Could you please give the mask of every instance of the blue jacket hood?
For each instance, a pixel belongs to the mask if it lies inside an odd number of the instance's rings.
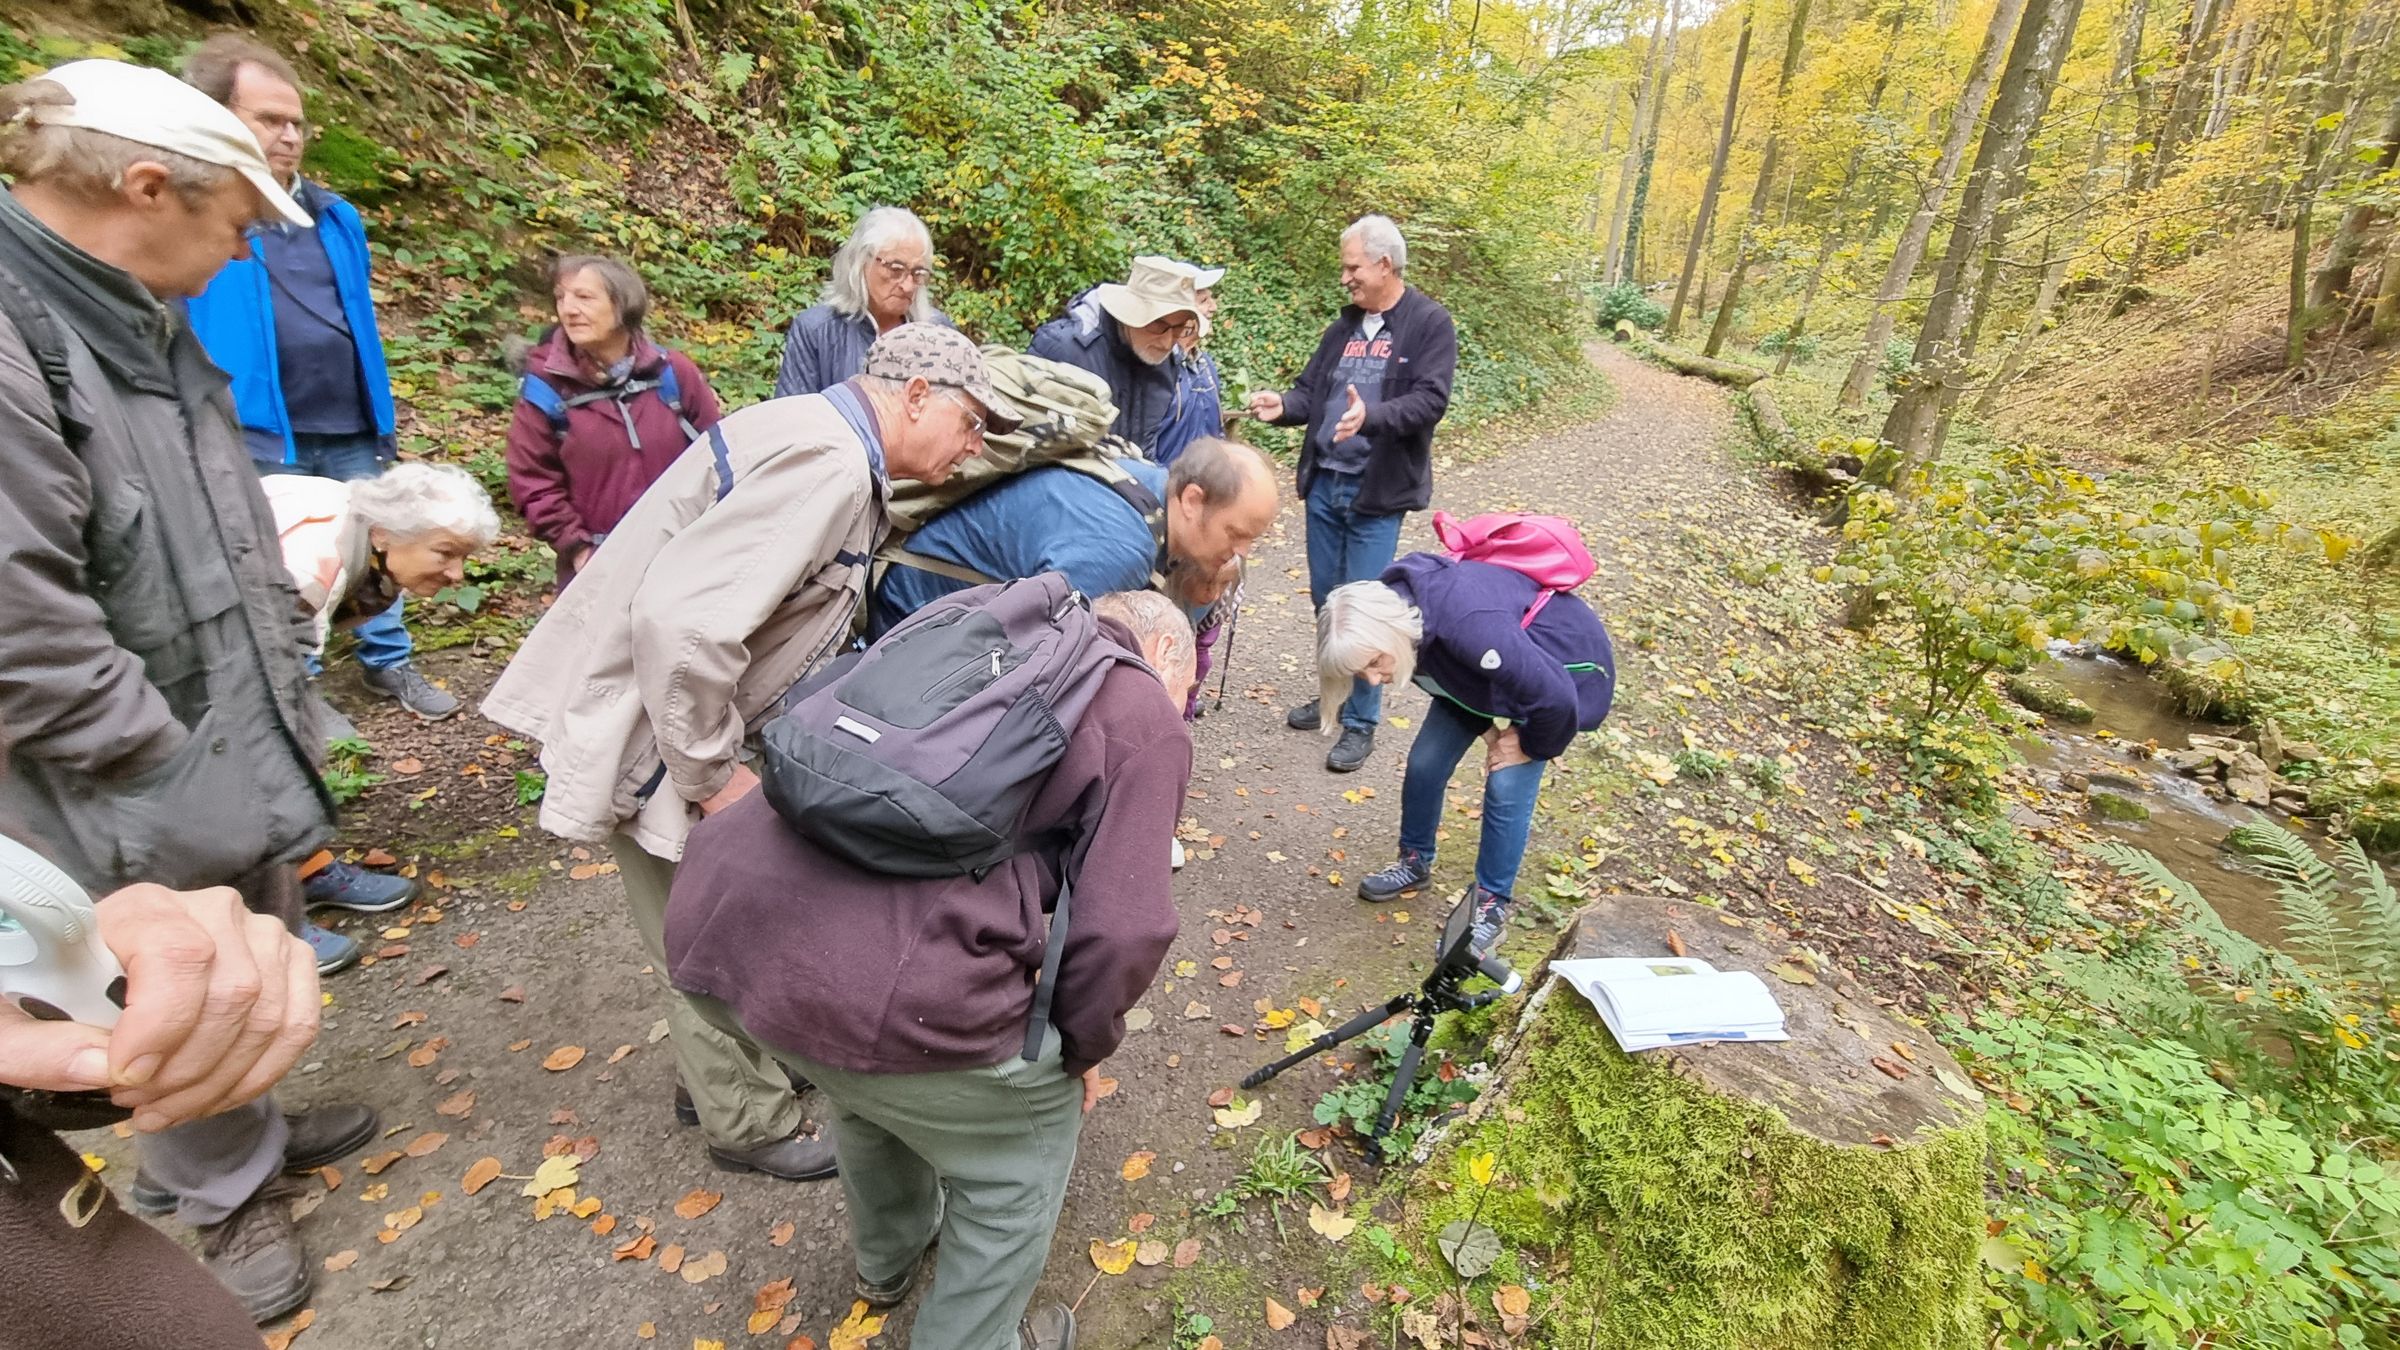
[[[1523,617],[1542,592],[1533,579],[1506,567],[1420,552],[1402,556],[1380,578],[1418,608],[1425,626],[1417,657],[1416,682],[1430,692],[1477,714],[1514,723],[1526,754],[1538,759],[1556,758],[1579,732],[1597,728],[1611,710],[1615,688],[1614,649],[1602,619],[1574,593],[1554,593],[1526,627]]]

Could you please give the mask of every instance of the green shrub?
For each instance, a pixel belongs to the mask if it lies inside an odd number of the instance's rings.
[[[1927,723],[1957,716],[1986,693],[1985,676],[1994,670],[2022,671],[2044,655],[2052,639],[2092,640],[2151,664],[2172,654],[2180,637],[2218,625],[2246,634],[2253,614],[2231,591],[2228,545],[2260,535],[2256,519],[2269,503],[2247,489],[2193,488],[2169,499],[2130,506],[2103,500],[2093,479],[2037,450],[2020,449],[1999,454],[1986,464],[1922,469],[1895,489],[1865,486],[1852,494],[1842,545],[1833,565],[1817,568],[1818,579],[1854,587],[1864,614],[1884,605],[1903,610],[1913,621],[1914,663],[1922,686],[1917,720]]]
[[[1763,354],[1776,355],[1789,348],[1794,358],[1803,362],[1813,360],[1820,350],[1820,338],[1813,334],[1803,334],[1794,338],[1787,330],[1777,330],[1760,339],[1755,348]]]
[[[1632,282],[1622,282],[1600,293],[1598,308],[1598,326],[1604,332],[1612,332],[1619,320],[1630,320],[1638,328],[1655,331],[1663,325],[1667,316],[1665,308],[1648,296],[1641,286]]]

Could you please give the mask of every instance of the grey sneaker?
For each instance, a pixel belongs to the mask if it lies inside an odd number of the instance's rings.
[[[1286,723],[1290,729],[1307,732],[1318,731],[1322,726],[1319,700],[1311,700],[1305,703],[1294,707],[1287,712]]]
[[[1380,904],[1400,898],[1423,887],[1430,878],[1433,856],[1404,850],[1395,862],[1362,878],[1357,891],[1360,899]]]
[[[438,721],[453,716],[462,705],[457,698],[433,684],[408,661],[382,669],[368,668],[361,673],[368,689],[383,697],[395,700],[406,710],[423,720]]]
[[[221,1223],[202,1228],[202,1259],[209,1270],[262,1326],[299,1308],[309,1297],[314,1282],[291,1215],[292,1187],[278,1178],[262,1188]]]

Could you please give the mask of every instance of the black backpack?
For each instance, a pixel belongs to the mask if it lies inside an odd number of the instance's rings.
[[[1112,668],[1143,661],[1102,631],[1087,602],[1058,572],[947,595],[909,616],[864,652],[844,656],[786,694],[785,710],[762,731],[761,773],[765,798],[786,824],[812,843],[866,870],[909,877],[982,876],[999,863],[1044,841],[1026,838],[1023,816]],[[1070,910],[1071,888],[1063,865],[1024,1057],[1038,1058]]]

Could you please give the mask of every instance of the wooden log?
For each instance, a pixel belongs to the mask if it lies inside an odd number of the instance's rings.
[[[1683,1047],[1626,1055],[1582,994],[1541,972],[1511,1042],[1488,1057],[1502,1066],[1497,1084],[1429,1151],[1427,1184],[1411,1187],[1410,1230],[1432,1249],[1444,1228],[1464,1220],[1494,1231],[1503,1252],[1532,1253],[1550,1284],[1550,1343],[1630,1350],[1716,1350],[1740,1346],[1805,1346],[1817,1350],[1981,1350],[1986,1334],[1979,1252],[1984,1232],[1984,1138],[1980,1095],[1953,1059],[1925,1034],[1887,1018],[1866,991],[1835,971],[1814,972],[1815,984],[1788,983],[1767,970],[1797,957],[1781,930],[1686,902],[1633,896],[1607,898],[1579,912],[1553,956],[1667,955],[1672,932],[1690,956],[1762,974],[1785,1012],[1790,1041]],[[1489,1185],[1473,1179],[1484,1154],[1497,1165]]]
[[[1788,422],[1781,413],[1770,388],[1771,380],[1762,379],[1745,390],[1749,414],[1755,430],[1768,449],[1780,451],[1793,444],[1796,438]]]
[[[1716,359],[1658,343],[1649,343],[1642,348],[1645,354],[1681,373],[1709,379],[1736,389],[1746,388],[1767,376],[1769,371]]]
[[[1630,319],[1619,319],[1615,324],[1612,331],[1613,340],[1621,344],[1633,342],[1641,337],[1640,331]]]

